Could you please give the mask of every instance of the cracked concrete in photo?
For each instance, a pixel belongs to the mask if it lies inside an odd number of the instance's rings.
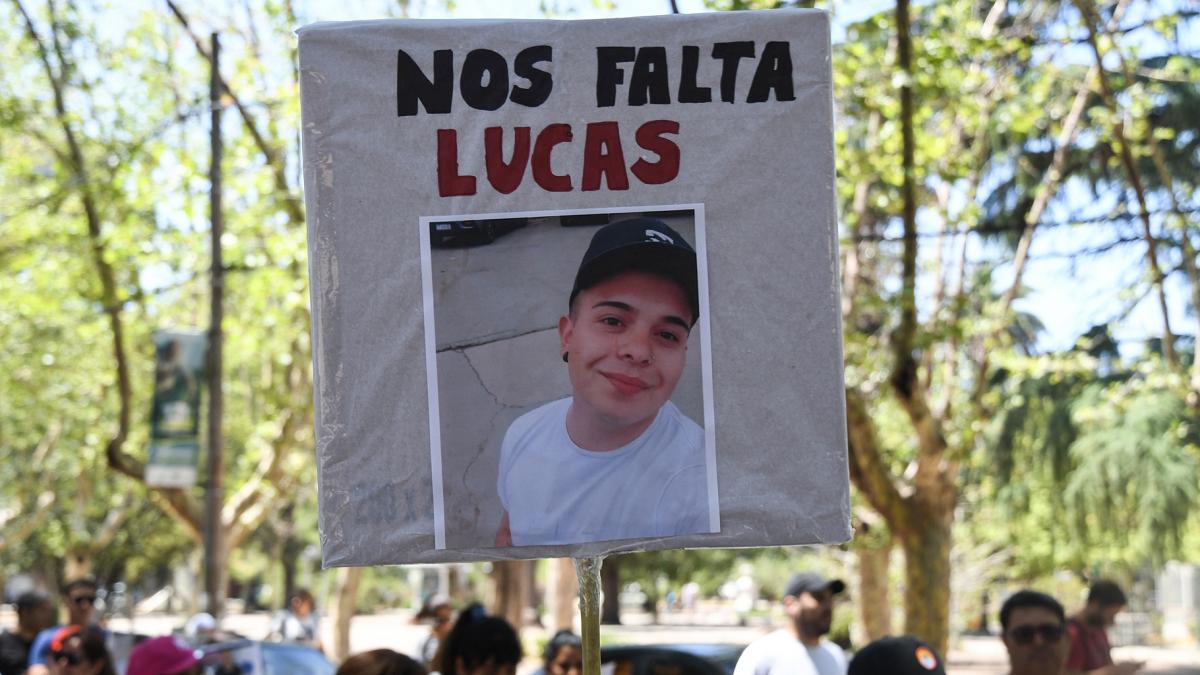
[[[596,227],[560,227],[557,217],[531,218],[529,224],[486,245],[452,248],[435,248],[431,251],[437,355],[446,547],[453,548],[491,547],[502,510],[496,491],[500,446],[508,426],[521,415],[545,403],[570,395],[566,365],[560,360],[558,320],[564,314],[576,269]],[[672,399],[681,411],[703,426],[703,411],[699,332],[694,330],[689,345],[687,367]],[[695,245],[692,218],[676,216],[662,219]],[[613,219],[637,215],[620,214]]]

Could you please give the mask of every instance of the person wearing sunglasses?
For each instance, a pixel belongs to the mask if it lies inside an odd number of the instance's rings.
[[[51,642],[61,628],[74,626],[81,628],[91,627],[99,588],[97,583],[88,577],[70,581],[62,590],[62,599],[68,614],[68,620],[66,624],[54,626],[39,633],[30,650],[27,675],[46,675],[50,674],[49,660]]]
[[[104,633],[96,627],[83,627],[76,625],[69,625],[60,629],[51,641],[48,667],[50,675],[116,675],[112,658],[106,647]]]
[[[1016,592],[1005,600],[1000,611],[1002,639],[1009,655],[1011,675],[1063,675],[1068,643],[1064,638],[1066,622],[1064,607],[1055,599],[1047,594],[1027,589]]]

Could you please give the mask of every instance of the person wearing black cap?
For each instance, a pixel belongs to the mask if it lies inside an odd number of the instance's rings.
[[[35,637],[54,623],[54,605],[48,595],[38,591],[28,591],[17,597],[15,604],[17,619],[16,630],[11,632],[7,630],[0,632],[0,675],[21,675],[26,672],[28,656]]]
[[[560,354],[566,365],[573,395],[540,407],[518,418],[507,430],[502,446],[497,492],[504,509],[494,542],[498,546],[565,544],[710,532],[709,506],[703,430],[669,401],[684,370],[689,334],[699,317],[696,253],[680,234],[658,219],[636,218],[607,225],[595,233],[580,265],[569,297],[568,312],[559,320]]]
[[[844,675],[847,671],[847,659],[841,647],[822,638],[831,628],[834,597],[845,590],[845,583],[839,579],[830,580],[815,572],[801,572],[792,577],[786,588],[783,603],[791,624],[753,642],[744,650],[735,667],[734,675]]]
[[[889,636],[870,643],[855,654],[849,665],[848,675],[945,675],[944,663],[932,646],[912,636]]]

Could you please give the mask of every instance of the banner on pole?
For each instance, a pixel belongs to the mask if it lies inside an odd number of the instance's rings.
[[[200,395],[207,351],[207,334],[195,331],[157,331],[154,335],[156,357],[155,366],[155,385],[151,415],[151,439],[145,475],[146,484],[151,487],[190,487],[196,482],[199,441]]]
[[[300,29],[305,190],[309,229],[321,534],[325,565],[353,565],[589,555],[647,549],[841,543],[850,537],[835,214],[829,22],[822,11],[781,10],[592,21],[391,21],[320,24]]]

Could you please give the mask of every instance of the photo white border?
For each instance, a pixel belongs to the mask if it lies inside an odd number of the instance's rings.
[[[705,212],[703,203],[672,204],[567,209],[430,216],[421,216],[418,223],[420,244],[428,407],[429,415],[431,474],[433,492],[435,549],[445,551],[445,519],[442,471],[439,393],[436,354],[435,318],[432,271],[432,254],[429,229],[431,223],[452,220],[481,220],[576,215],[643,213],[691,210],[693,214],[700,314],[705,320],[700,322],[701,371],[706,465],[708,488],[709,532],[694,534],[715,534],[720,532],[720,512],[716,460],[715,407],[713,396],[708,271]]]

